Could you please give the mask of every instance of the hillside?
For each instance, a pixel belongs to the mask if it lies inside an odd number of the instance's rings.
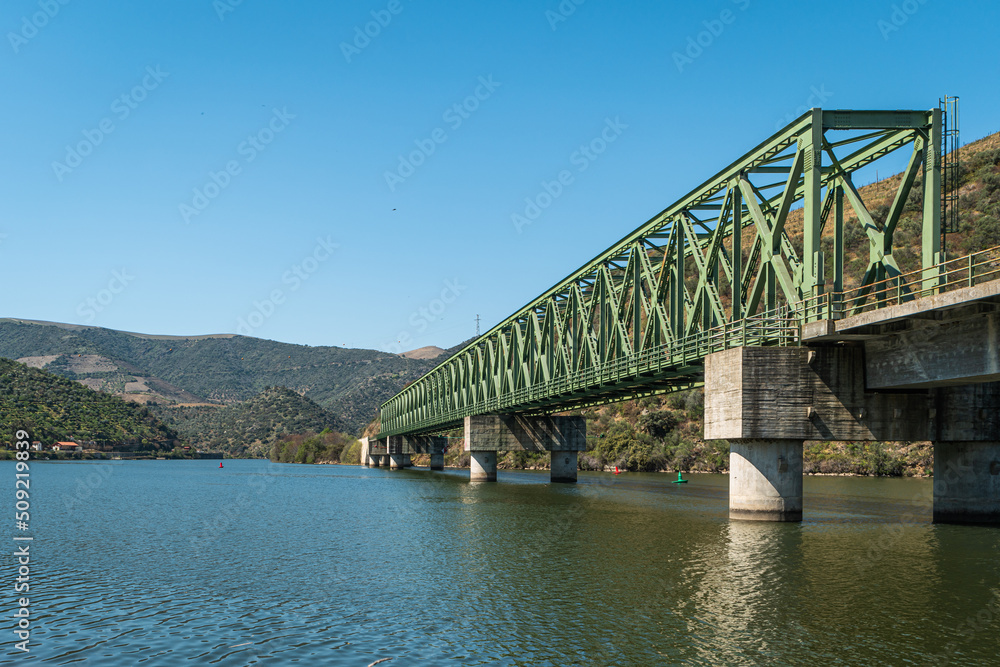
[[[345,431],[356,432],[369,421],[379,405],[443,359],[412,359],[380,351],[305,346],[234,335],[184,337],[167,337],[128,333],[101,328],[6,319],[0,321],[0,357],[19,360],[132,401],[174,404],[231,404],[250,399],[268,387],[283,386],[316,402],[335,415]]]
[[[234,456],[266,456],[278,439],[288,435],[329,430],[344,430],[340,420],[311,400],[283,387],[265,388],[266,390],[246,401],[226,406],[204,406],[182,407],[154,406],[150,409],[167,424],[178,432],[183,439],[200,448],[221,451]]]
[[[1000,133],[994,133],[964,146],[959,150],[961,165],[959,183],[959,230],[946,236],[947,252],[950,259],[1000,245]],[[922,232],[922,177],[918,175],[912,187],[893,237],[893,256],[904,273],[920,268],[920,247]],[[845,289],[859,286],[869,262],[869,242],[852,208],[845,203]],[[886,219],[903,175],[895,174],[858,189],[875,223],[881,228]],[[801,208],[790,212],[786,226],[791,243],[801,257],[803,237],[802,212]],[[832,236],[826,231],[821,245],[827,258],[834,257]],[[751,226],[744,230],[744,249],[750,248],[755,231]],[[828,284],[833,282],[833,263],[828,259],[826,265]]]
[[[0,359],[0,430],[6,443],[16,430],[23,429],[28,431],[32,439],[48,444],[58,440],[78,439],[111,444],[137,443],[157,448],[169,448],[178,434],[151,414],[146,408],[130,403],[111,395],[91,390],[80,384],[57,376],[53,374],[5,359]]]

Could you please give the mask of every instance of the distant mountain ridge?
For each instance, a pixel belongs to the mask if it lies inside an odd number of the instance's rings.
[[[380,351],[297,345],[230,334],[179,337],[129,333],[96,327],[0,318],[0,357],[18,360],[132,401],[174,404],[230,404],[248,400],[270,387],[284,387],[313,401],[336,417],[346,431],[356,433],[373,418],[379,405],[463,346],[457,346],[432,359],[417,359]]]

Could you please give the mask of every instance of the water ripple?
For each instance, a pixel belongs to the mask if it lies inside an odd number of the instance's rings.
[[[197,665],[315,664],[362,665],[389,658],[383,665],[540,665],[761,664],[985,662],[999,654],[1000,534],[996,530],[931,525],[928,508],[911,504],[929,483],[922,480],[806,480],[806,521],[799,525],[728,522],[725,476],[695,475],[685,489],[662,475],[583,475],[576,486],[549,485],[546,473],[501,473],[499,484],[469,484],[462,472],[392,471],[326,466],[308,467],[233,460],[222,473],[205,462],[115,462],[105,481],[73,508],[63,501],[93,469],[85,465],[33,465],[35,539],[32,545],[32,652],[26,656],[5,644],[0,664]],[[0,622],[3,632],[14,628],[9,616]],[[15,564],[9,553],[3,559],[9,573]]]

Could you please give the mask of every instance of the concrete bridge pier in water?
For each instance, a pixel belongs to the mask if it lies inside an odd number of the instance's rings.
[[[391,469],[403,469],[413,466],[412,459],[412,454],[429,454],[431,459],[430,464],[430,470],[444,470],[444,450],[447,444],[447,438],[435,436],[398,435],[379,439],[369,438],[361,438],[361,464],[370,467],[378,467],[385,464]]]
[[[943,523],[1000,525],[1000,335],[1000,311],[996,310],[995,297],[1000,285],[983,286],[982,294],[956,292],[833,321],[821,321],[803,326],[801,347],[740,347],[707,355],[705,366],[705,438],[730,441],[730,518],[798,522],[802,517],[803,441],[932,441],[934,446],[933,521]]]
[[[498,456],[505,452],[514,451],[551,452],[551,482],[572,483],[577,481],[578,452],[586,450],[586,421],[582,416],[477,415],[465,418],[465,451],[470,453],[470,482],[496,482]],[[361,464],[371,467],[379,467],[381,459],[388,459],[390,469],[397,469],[411,466],[411,454],[430,454],[430,470],[444,470],[444,452],[447,442],[446,437],[403,435],[378,439],[361,438]]]
[[[550,480],[555,483],[573,483],[577,482],[578,452],[586,450],[586,419],[581,416],[529,416],[514,414],[493,415],[488,414],[464,417],[464,446],[471,459],[470,481],[497,481],[497,460],[500,453],[514,451],[551,452]]]

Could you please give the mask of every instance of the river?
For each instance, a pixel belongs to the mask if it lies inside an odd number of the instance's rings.
[[[30,653],[14,648],[14,463],[0,463],[10,509],[5,526],[3,645],[0,664],[189,665],[370,665],[445,665],[990,664],[1000,664],[1000,530],[930,524],[930,480],[806,477],[804,484],[804,520],[800,525],[728,521],[726,475],[691,475],[688,485],[671,484],[672,475],[581,473],[577,485],[549,485],[547,472],[500,472],[498,483],[469,484],[467,469],[439,473],[227,460],[224,469],[208,460],[31,463]]]

